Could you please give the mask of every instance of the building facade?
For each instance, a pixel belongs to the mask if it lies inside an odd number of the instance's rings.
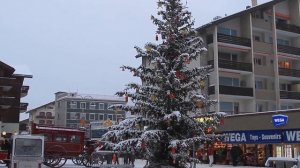
[[[95,127],[107,126],[112,124],[116,124],[119,121],[125,118],[125,112],[120,110],[111,110],[107,108],[111,105],[118,104],[126,104],[125,99],[121,97],[113,96],[108,96],[89,94],[85,94],[62,92],[57,92],[55,95],[55,125],[58,126],[71,127],[75,128],[87,126],[85,125],[90,124]]]
[[[207,46],[207,54],[200,59],[200,66],[213,65],[213,70],[207,83],[208,93],[212,99],[216,99],[219,103],[210,111],[221,111],[230,114],[236,114],[298,108],[300,107],[300,0],[275,0],[267,3],[256,6],[250,7],[243,11],[223,18],[219,17],[215,20],[208,24],[201,26],[197,30]]]
[[[28,113],[29,115],[29,125],[30,127],[32,123],[43,125],[52,126],[54,126],[55,120],[55,102],[53,101],[46,104],[36,108],[30,110],[25,113]]]
[[[19,132],[19,124],[20,112],[25,112],[27,109],[28,103],[23,103],[21,102],[21,98],[26,96],[28,94],[29,86],[23,86],[24,79],[27,78],[32,78],[32,76],[31,75],[19,74],[15,73],[15,69],[12,67],[0,61],[0,130],[2,135],[6,134],[8,135]]]

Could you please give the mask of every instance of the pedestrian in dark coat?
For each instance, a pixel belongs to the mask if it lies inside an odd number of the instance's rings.
[[[237,164],[241,159],[243,153],[241,148],[238,146],[236,145],[232,147],[230,152],[232,161],[232,165],[234,166],[237,166]]]

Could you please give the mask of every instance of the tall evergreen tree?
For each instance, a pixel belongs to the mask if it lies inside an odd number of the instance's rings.
[[[206,93],[207,85],[207,80],[211,68],[210,66],[198,67],[192,66],[192,63],[199,62],[199,57],[207,50],[203,45],[203,40],[192,27],[194,23],[186,6],[179,0],[158,0],[158,17],[150,16],[157,28],[156,41],[160,37],[161,44],[150,43],[146,43],[144,48],[135,47],[137,52],[136,58],[143,58],[143,64],[136,68],[128,66],[121,66],[123,70],[128,70],[141,79],[142,84],[130,83],[123,91],[116,93],[120,96],[129,96],[134,103],[134,106],[114,105],[110,107],[113,109],[122,109],[138,115],[140,117],[126,119],[119,124],[110,127],[110,131],[103,136],[104,140],[114,141],[116,150],[124,151],[129,147],[134,147],[143,157],[149,161],[148,167],[158,168],[162,165],[171,165],[175,167],[186,167],[188,162],[199,161],[187,153],[196,144],[206,143],[215,140],[216,135],[212,134],[206,134],[206,130],[213,128],[218,125],[221,116],[216,113],[207,113],[209,107],[217,102],[214,100],[210,100]],[[195,120],[194,116],[203,117],[201,122]]]

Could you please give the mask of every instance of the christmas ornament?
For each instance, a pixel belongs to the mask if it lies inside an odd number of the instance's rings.
[[[174,154],[176,153],[176,148],[174,147],[171,148],[171,153]]]
[[[174,93],[170,93],[169,95],[170,99],[175,99],[176,98],[176,94]]]
[[[204,80],[200,80],[199,85],[201,90],[203,90],[205,86],[205,81]]]
[[[185,75],[181,72],[180,71],[176,71],[175,74],[178,79],[183,80],[185,79]]]
[[[197,101],[196,102],[196,107],[199,108],[203,108],[204,104],[203,101],[199,100]]]

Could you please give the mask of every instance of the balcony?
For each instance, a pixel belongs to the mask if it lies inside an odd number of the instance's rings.
[[[289,99],[300,100],[300,92],[286,91],[280,91],[280,99]]]
[[[29,86],[22,86],[21,89],[21,97],[25,97],[28,93],[29,89]]]
[[[283,68],[279,68],[279,75],[285,76],[296,77],[300,78],[300,70],[291,69]]]
[[[36,118],[39,119],[46,119],[46,116],[44,115],[37,115]]]
[[[20,112],[24,112],[27,111],[28,103],[20,103]]]
[[[276,28],[281,30],[295,33],[300,34],[300,27],[295,25],[283,23],[278,23],[277,21],[276,26]]]
[[[253,96],[253,88],[238,87],[230,86],[221,85],[219,86],[220,94],[231,95],[246,96],[254,97]]]
[[[0,106],[6,107],[11,106],[13,106],[16,100],[14,97],[0,97]]]
[[[232,70],[247,71],[252,72],[252,65],[251,63],[247,63],[234,61],[219,59],[218,62],[219,60],[219,68],[232,69]],[[211,60],[207,62],[209,63],[208,64],[213,66],[215,61]]]
[[[12,78],[10,78],[0,77],[0,86],[11,86],[15,85],[16,81],[16,79]]]
[[[253,88],[237,87],[231,86],[219,85],[219,90],[220,94],[231,95],[244,96],[248,96],[253,97]],[[210,86],[208,89],[208,94],[210,95],[215,94],[215,86]]]
[[[251,47],[251,40],[248,38],[246,38],[234,36],[227,35],[218,33],[218,42],[220,42],[232,44],[244,46]],[[207,44],[209,44],[213,42],[213,36],[212,34],[207,36]]]
[[[279,52],[290,54],[295,55],[300,55],[300,48],[289,46],[281,45],[277,45],[278,51]]]

